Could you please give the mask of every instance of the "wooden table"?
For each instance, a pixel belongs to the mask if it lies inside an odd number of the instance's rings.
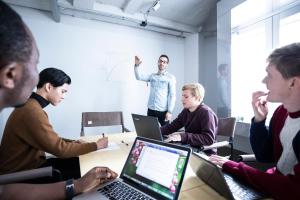
[[[96,166],[106,166],[119,174],[120,174],[124,165],[136,135],[135,131],[134,132],[126,133],[108,134],[108,141],[118,145],[118,148],[109,150],[103,150],[97,151],[83,155],[79,156],[81,173],[83,175],[92,168]],[[202,181],[196,176],[189,165],[188,165],[182,187],[179,199],[186,200],[200,199],[211,200],[221,200],[225,199],[221,196]],[[80,138],[90,142],[93,141],[97,141],[98,138],[103,136],[85,136],[85,137]]]

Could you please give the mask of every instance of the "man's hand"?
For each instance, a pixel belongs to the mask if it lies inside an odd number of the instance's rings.
[[[135,56],[135,65],[140,65],[142,63],[141,59],[137,56]]]
[[[265,98],[264,97],[268,94],[266,93],[261,91],[257,91],[252,94],[252,106],[254,113],[254,118],[255,122],[259,122],[264,120],[265,119],[266,119],[268,112],[267,102]]]
[[[167,136],[169,137],[163,141],[165,142],[176,142],[181,141],[181,137],[180,132],[175,132],[173,133]]]
[[[101,184],[105,183],[114,179],[119,175],[106,167],[95,167],[88,172],[82,177],[81,178],[74,181],[74,185],[75,193],[76,194],[80,193],[85,192],[96,187]]]
[[[228,161],[229,161],[227,158],[216,155],[213,155],[209,157],[209,160],[215,164],[222,168],[223,164],[227,162]]]
[[[107,147],[108,145],[108,137],[104,137],[100,138],[96,143],[97,145],[97,149],[102,149]]]
[[[167,112],[165,117],[165,121],[171,121],[172,118],[172,114],[168,112]]]

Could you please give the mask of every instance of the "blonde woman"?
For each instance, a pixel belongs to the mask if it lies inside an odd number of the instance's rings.
[[[193,83],[182,86],[182,96],[181,100],[184,108],[182,111],[172,123],[161,127],[162,134],[169,135],[165,142],[179,142],[179,141],[183,144],[189,144],[194,147],[200,147],[204,145],[212,145],[215,141],[216,133],[218,124],[218,120],[216,115],[212,109],[203,103],[204,96],[205,94],[205,90],[201,84],[197,83]],[[204,153],[211,154],[215,154],[217,149],[213,149],[208,151]],[[178,130],[182,128],[184,127],[184,132],[178,132]]]

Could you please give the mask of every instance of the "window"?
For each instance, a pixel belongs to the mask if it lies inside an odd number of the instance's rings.
[[[300,12],[293,14],[280,20],[279,37],[279,42],[280,46],[281,46],[292,43],[293,42],[300,42]]]
[[[260,23],[250,27],[246,30],[232,34],[231,43],[231,54],[232,58],[231,69],[231,95],[232,111],[231,115],[236,117],[241,121],[249,122],[253,116],[253,112],[251,106],[252,92],[259,90],[265,90],[262,80],[265,74],[265,61],[266,37],[264,23]]]
[[[300,42],[300,1],[292,0],[266,0],[262,6],[260,0],[248,0],[231,9],[230,13],[231,27],[230,45],[231,50],[230,54],[231,70],[231,115],[237,117],[239,121],[249,122],[253,116],[252,105],[251,107],[252,92],[259,90],[266,91],[265,85],[261,82],[266,74],[265,70],[266,64],[266,59],[269,54],[274,48],[295,42]],[[271,117],[273,112],[278,104],[269,103],[269,113],[268,117]]]

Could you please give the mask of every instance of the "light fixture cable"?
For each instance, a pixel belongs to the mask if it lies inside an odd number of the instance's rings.
[[[144,26],[143,27],[147,26],[147,20],[149,15],[151,11],[157,11],[160,7],[160,0],[155,0],[151,7],[145,12],[147,13],[144,13],[144,21],[141,22],[140,26]]]

